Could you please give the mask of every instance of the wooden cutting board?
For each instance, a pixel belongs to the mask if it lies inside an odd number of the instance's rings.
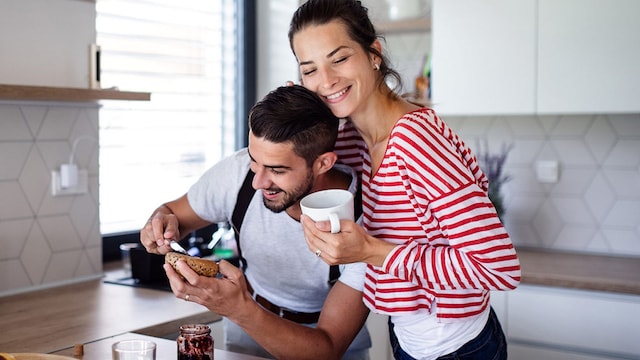
[[[10,354],[4,353],[0,353],[0,359],[5,360],[3,359],[10,360],[77,360],[77,359],[65,356],[55,355],[49,354],[27,353],[14,353]]]

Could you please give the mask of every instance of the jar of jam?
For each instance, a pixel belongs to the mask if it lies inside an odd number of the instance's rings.
[[[178,360],[213,360],[213,339],[211,335],[211,330],[208,325],[196,324],[190,324],[180,326],[180,333],[177,339],[178,356]]]

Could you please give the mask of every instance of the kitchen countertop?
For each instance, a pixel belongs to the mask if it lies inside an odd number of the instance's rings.
[[[125,333],[148,329],[144,334],[158,336],[176,331],[183,323],[212,323],[221,319],[218,315],[197,304],[179,300],[170,292],[103,283],[100,279],[9,296],[0,298],[0,318],[2,322],[0,329],[0,352],[15,353],[50,353],[71,347],[75,344],[83,344]]]
[[[585,290],[604,291],[640,295],[640,258],[591,255],[532,249],[522,249],[515,247],[520,260],[522,272],[521,284],[528,284],[560,287]]]

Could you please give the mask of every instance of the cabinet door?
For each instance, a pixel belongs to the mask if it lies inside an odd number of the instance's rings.
[[[612,293],[521,285],[517,289],[508,293],[508,337],[511,343],[567,351],[573,351],[588,354],[610,354],[609,358],[636,358],[630,354],[640,354],[640,343],[637,339],[640,332],[640,297],[636,296]]]
[[[433,107],[442,114],[532,114],[535,110],[535,52],[536,0],[434,0],[432,4],[432,97]]]
[[[538,112],[543,114],[554,113],[605,113],[640,112],[640,22],[637,18],[640,14],[640,0],[539,0],[538,101]]]

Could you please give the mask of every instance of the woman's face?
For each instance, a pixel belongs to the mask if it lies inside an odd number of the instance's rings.
[[[318,94],[325,101],[336,116],[342,118],[351,117],[359,111],[366,108],[366,102],[371,99],[375,89],[377,72],[373,69],[374,63],[372,56],[363,50],[361,46],[350,38],[343,23],[338,21],[333,21],[323,25],[310,25],[293,36],[293,46],[298,62],[302,81],[302,85]]]

